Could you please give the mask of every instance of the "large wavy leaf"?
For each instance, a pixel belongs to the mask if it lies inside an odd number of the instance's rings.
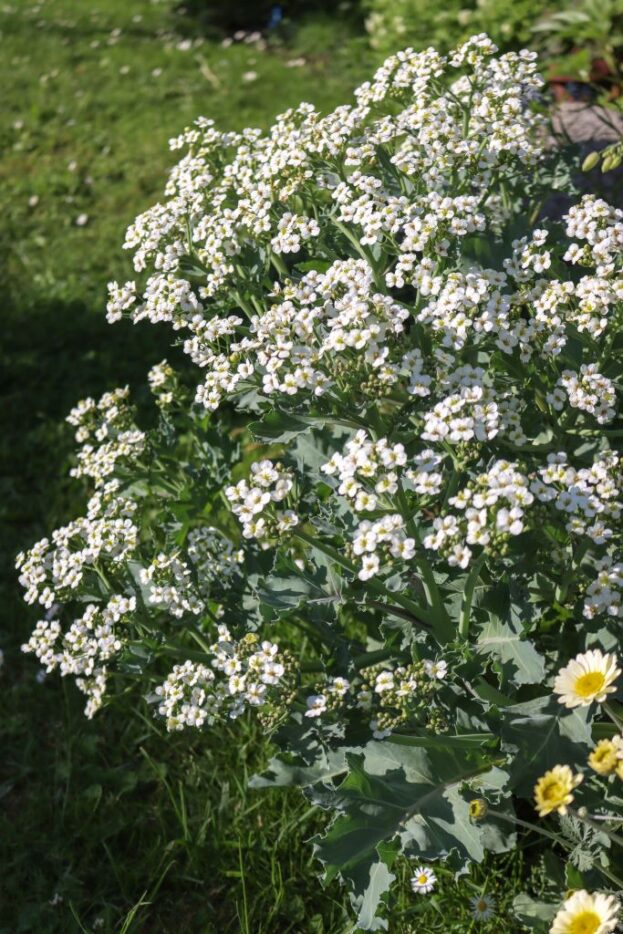
[[[339,815],[323,838],[316,840],[316,853],[325,864],[328,878],[339,874],[350,882],[355,896],[363,904],[380,903],[379,878],[389,878],[379,870],[373,871],[387,842],[398,839],[403,850],[421,859],[439,859],[452,855],[457,869],[469,860],[481,861],[487,848],[501,853],[512,845],[513,835],[507,826],[492,816],[477,824],[469,820],[469,798],[490,791],[497,799],[507,777],[481,754],[443,744],[442,736],[437,749],[414,747],[390,742],[370,742],[360,754],[346,754],[349,773],[341,784],[324,802],[338,810]],[[371,916],[357,921],[363,930],[373,930]],[[375,898],[365,901],[368,883],[375,885]]]

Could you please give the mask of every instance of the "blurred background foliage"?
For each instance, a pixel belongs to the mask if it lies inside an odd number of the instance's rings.
[[[280,5],[260,0],[185,0],[5,0],[0,7],[0,80],[4,102],[0,136],[0,182],[4,193],[0,232],[3,320],[0,348],[0,588],[0,646],[5,658],[0,673],[0,861],[0,932],[145,931],[335,934],[348,930],[345,895],[336,885],[322,892],[317,884],[309,839],[319,826],[298,794],[247,793],[244,781],[269,755],[269,744],[250,723],[237,724],[217,736],[164,736],[159,726],[122,708],[102,712],[92,724],[83,719],[81,698],[56,676],[38,681],[36,665],[18,651],[37,617],[20,599],[12,563],[16,552],[80,513],[85,491],[66,479],[71,459],[71,433],[62,419],[79,398],[131,382],[139,406],[148,407],[143,374],[169,351],[167,335],[155,327],[107,326],[103,315],[107,281],[131,276],[129,260],[121,248],[125,228],[135,216],[161,197],[167,170],[176,160],[166,142],[201,113],[224,128],[267,127],[275,114],[306,99],[324,111],[344,102],[387,53],[408,45],[448,48],[474,32],[487,31],[503,48],[538,47],[564,71],[567,56],[583,56],[582,82],[600,58],[608,66],[596,93],[617,105],[620,63],[622,0],[580,0],[570,21],[566,3],[535,0],[449,0],[441,6],[424,0],[286,0]],[[413,902],[404,871],[395,931],[469,931],[471,922],[461,889],[448,877],[438,897]],[[472,884],[497,893],[501,908],[513,896],[521,853],[513,865],[487,864]],[[490,930],[516,932],[516,925],[501,912]]]

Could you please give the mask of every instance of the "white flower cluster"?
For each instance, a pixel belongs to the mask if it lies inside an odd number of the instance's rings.
[[[308,718],[318,718],[337,703],[338,704],[346,697],[351,689],[351,685],[347,678],[339,676],[329,678],[323,688],[323,693],[309,695],[306,699],[306,708],[304,716]]]
[[[286,675],[286,669],[276,644],[265,640],[257,648],[257,638],[250,634],[237,643],[225,625],[220,625],[218,629],[219,641],[210,647],[212,668],[189,661],[174,667],[164,683],[155,690],[161,702],[157,712],[166,719],[168,730],[181,730],[188,726],[199,727],[213,724],[217,718],[224,715],[232,719],[239,717],[248,707],[254,708],[261,707],[277,697],[279,687]]]
[[[227,353],[217,353],[211,346],[214,341],[230,335],[241,322],[239,318],[227,317],[220,328],[212,321],[209,326],[197,328],[197,335],[185,344],[185,348],[195,362],[208,370],[205,381],[198,387],[196,401],[211,410],[216,408],[225,395],[233,393],[240,383],[255,378],[266,395],[279,393],[291,396],[304,390],[320,396],[334,384],[333,364],[335,356],[347,353],[357,355],[386,379],[398,377],[387,372],[385,366],[389,351],[386,345],[389,338],[402,333],[408,312],[388,296],[373,291],[373,272],[365,260],[337,260],[324,274],[312,270],[297,283],[288,280],[273,293],[280,299],[260,315],[250,316],[250,335],[229,344]]]
[[[39,603],[48,609],[58,600],[65,599],[82,584],[85,573],[99,563],[120,566],[134,553],[138,545],[138,528],[133,519],[137,506],[134,501],[118,494],[119,482],[113,479],[103,486],[89,501],[86,517],[81,517],[52,533],[51,539],[45,538],[17,556],[16,565],[20,571],[19,582],[26,591],[24,599],[28,603]]]
[[[435,442],[445,439],[453,443],[472,440],[481,441],[491,440],[497,435],[500,425],[499,413],[493,391],[481,385],[463,386],[460,391],[449,396],[435,405],[433,409],[425,414],[424,431],[420,434],[423,440]]]
[[[75,437],[78,443],[82,444],[89,440],[94,439],[101,444],[125,429],[132,426],[133,420],[132,409],[128,403],[129,393],[129,387],[125,386],[106,393],[97,401],[89,397],[81,401],[72,409],[65,420],[77,429]]]
[[[387,494],[395,494],[398,488],[398,469],[405,466],[407,458],[403,444],[390,445],[386,438],[375,442],[369,439],[365,431],[361,430],[345,446],[345,454],[335,453],[330,460],[322,466],[322,472],[330,476],[336,475],[339,481],[338,494],[353,500],[353,508],[357,511],[373,511],[379,507],[379,498]],[[374,493],[365,489],[373,484]]]
[[[275,253],[298,253],[301,248],[301,241],[306,240],[319,235],[320,229],[315,219],[301,216],[287,212],[279,219],[277,226],[277,234],[271,239],[271,246]]]
[[[348,707],[371,714],[370,727],[375,739],[384,739],[393,731],[387,727],[390,722],[398,723],[407,717],[413,703],[430,697],[435,681],[443,681],[447,676],[447,664],[445,660],[435,661],[428,659],[418,665],[374,668],[363,672],[361,677],[352,682],[341,676],[328,678],[321,691],[307,696],[304,716],[313,719],[321,717],[325,714]],[[383,718],[382,709],[390,706],[402,709],[402,714]]]
[[[592,619],[601,614],[619,618],[623,617],[623,562],[615,562],[611,557],[607,556],[597,563],[597,576],[587,588],[583,611],[586,618]]]
[[[113,595],[103,609],[91,603],[87,606],[82,616],[74,621],[66,632],[62,631],[61,623],[55,618],[39,621],[28,642],[21,647],[24,652],[35,654],[47,672],[59,669],[62,676],[75,675],[77,687],[89,697],[84,712],[89,719],[102,706],[108,674],[108,662],[121,651],[124,642],[119,636],[119,626],[136,608],[136,598]]]
[[[169,731],[179,731],[187,727],[202,727],[206,722],[210,725],[214,722],[218,708],[218,700],[213,691],[215,676],[213,671],[207,666],[188,660],[182,664],[175,665],[163,684],[156,687],[155,692],[161,701],[157,712],[166,719],[166,726]]]
[[[509,356],[517,350],[523,363],[529,361],[537,348],[547,355],[558,356],[568,341],[567,325],[572,324],[596,338],[604,332],[613,305],[623,297],[623,285],[615,269],[615,260],[622,233],[621,213],[590,196],[586,196],[578,207],[571,208],[566,218],[568,235],[576,235],[578,228],[583,234],[590,225],[595,229],[591,235],[595,250],[573,243],[563,255],[565,261],[586,266],[597,265],[598,276],[590,272],[577,281],[553,278],[552,255],[557,246],[546,229],[537,229],[528,237],[514,241],[512,257],[504,261],[504,272],[473,267],[464,272],[456,271],[436,275],[436,259],[425,256],[419,259],[408,279],[403,276],[387,281],[390,286],[412,282],[422,296],[430,298],[417,314],[418,320],[429,325],[442,339],[444,345],[459,351],[468,339],[477,344],[491,339],[494,346]],[[609,264],[603,264],[599,247],[603,243],[607,244]],[[577,222],[580,213],[586,219],[582,225]]]
[[[112,324],[122,319],[124,312],[130,311],[136,300],[136,284],[132,281],[128,281],[121,287],[117,281],[109,281],[108,286],[107,321]]]
[[[327,476],[335,476],[339,484],[337,492],[351,501],[356,512],[373,511],[381,507],[392,507],[391,497],[397,492],[401,483],[406,490],[412,490],[420,496],[432,496],[440,491],[444,476],[440,471],[445,455],[426,449],[411,457],[407,467],[407,456],[403,444],[390,444],[385,437],[373,442],[364,430],[359,430],[351,440],[346,443],[344,455],[337,451],[321,469]]]
[[[208,589],[213,582],[224,583],[235,577],[244,558],[243,550],[235,548],[231,541],[219,530],[210,526],[203,526],[190,531],[186,543],[186,551],[190,560],[194,566],[196,576],[200,587]]]
[[[205,601],[215,587],[219,588],[231,582],[243,558],[242,550],[234,548],[231,542],[218,530],[212,527],[199,527],[189,532],[185,546],[186,561],[180,552],[158,552],[147,567],[141,568],[139,575],[140,582],[144,589],[146,601],[178,619],[188,613],[197,616],[205,610]]]
[[[404,519],[398,514],[389,514],[373,522],[366,520],[362,522],[356,527],[353,540],[353,553],[361,559],[361,567],[357,575],[360,580],[365,581],[376,575],[381,567],[381,560],[386,560],[390,557],[407,561],[414,557],[416,545],[415,539],[406,536]]]
[[[386,375],[389,337],[402,333],[406,311],[381,291],[384,284],[400,287],[430,273],[424,249],[437,257],[446,255],[456,240],[500,222],[494,187],[505,179],[512,179],[516,164],[534,165],[542,149],[534,131],[542,121],[524,103],[541,84],[532,53],[511,53],[494,59],[495,47],[480,35],[447,60],[430,49],[420,53],[408,50],[391,57],[355,94],[356,102],[324,117],[305,104],[278,117],[268,136],[252,128],[239,133],[221,133],[203,117],[170,144],[175,149],[187,146],[190,150],[173,170],[166,188],[167,201],[142,214],[128,230],[125,247],[133,250],[136,271],[154,267],[139,300],[134,282],[110,283],[109,320],[116,320],[128,312],[135,320],[165,321],[193,332],[185,350],[209,372],[196,400],[210,409],[256,372],[266,392],[324,391],[334,378],[330,359],[343,350],[360,351],[369,365]],[[260,314],[245,307],[236,277],[254,279],[244,258],[253,254],[263,275],[272,261],[283,275],[282,254],[299,254],[310,242],[323,236],[328,225],[338,237],[354,245],[360,258],[336,262],[326,273],[313,272],[283,286],[281,303]],[[227,292],[233,289],[251,322],[251,334],[229,348],[231,332],[243,322],[232,319]],[[396,268],[379,277],[366,250],[381,243],[397,256]],[[471,277],[483,279],[490,308],[481,315],[494,317],[496,272],[488,271]],[[469,294],[458,301],[453,318],[472,306]],[[183,274],[190,266],[196,287]],[[219,305],[228,310],[224,319],[218,317]],[[388,159],[377,161],[381,148]]]
[[[615,262],[623,249],[623,210],[613,207],[603,200],[590,195],[585,195],[579,204],[571,207],[566,217],[566,232],[568,236],[583,243],[570,246],[564,258],[567,262],[583,264],[594,264],[598,276],[608,277],[615,269]],[[619,282],[619,300],[622,287]]]
[[[524,405],[509,393],[495,389],[486,383],[488,378],[483,368],[466,365],[456,367],[447,372],[441,359],[436,384],[439,393],[443,389],[449,390],[450,394],[444,397],[430,410],[423,412],[424,428],[419,437],[432,443],[448,442],[453,444],[490,441],[500,433],[515,444],[523,444],[528,440],[521,426],[521,416]]]
[[[146,592],[146,602],[166,611],[176,618],[181,618],[186,612],[197,616],[204,610],[204,602],[197,593],[193,583],[191,571],[187,564],[176,554],[161,552],[156,555],[148,566],[140,569],[139,579]]]
[[[274,505],[285,501],[293,487],[292,474],[281,465],[265,459],[251,465],[251,483],[243,479],[234,486],[230,486],[225,489],[225,495],[231,504],[232,511],[238,518],[242,525],[242,533],[245,538],[253,538],[267,546],[270,540],[276,538],[295,527],[300,522],[295,512],[289,509],[276,510]]]
[[[459,515],[448,514],[433,520],[433,532],[423,539],[424,547],[443,553],[451,566],[467,567],[472,557],[471,546],[477,545],[486,548],[507,537],[521,534],[525,527],[524,515],[526,507],[534,501],[534,494],[530,491],[528,478],[511,462],[499,460],[485,473],[480,475],[459,493],[449,499],[449,503],[460,511]]]
[[[614,451],[597,454],[592,465],[578,470],[570,465],[564,452],[548,455],[547,465],[538,471],[539,477],[531,482],[530,489],[537,499],[545,503],[551,503],[555,509],[569,516],[565,528],[573,535],[586,535],[597,545],[605,544],[612,538],[614,530],[608,523],[619,521],[623,504],[621,500],[620,458]]]
[[[561,388],[548,395],[546,400],[557,410],[563,410],[565,400],[565,393],[572,408],[580,409],[594,416],[601,425],[610,421],[615,417],[616,393],[612,381],[598,372],[596,364],[581,365],[579,374],[569,370],[565,370],[557,383]]]
[[[145,434],[133,426],[133,412],[127,401],[130,390],[126,387],[104,394],[97,404],[91,397],[81,401],[69,414],[67,421],[77,428],[76,439],[82,446],[77,455],[78,465],[69,472],[72,477],[88,476],[93,479],[96,487],[101,486],[114,471],[118,461],[122,460],[126,461],[136,460],[144,451],[146,439]],[[92,439],[97,443],[86,443]]]
[[[161,408],[165,408],[173,402],[175,391],[177,387],[175,372],[166,359],[153,366],[148,373],[148,381],[150,389],[156,399],[157,403]]]

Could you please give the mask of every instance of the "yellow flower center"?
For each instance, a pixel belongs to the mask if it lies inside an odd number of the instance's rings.
[[[572,920],[568,928],[568,934],[595,934],[601,925],[602,920],[598,914],[591,910],[583,911]]]
[[[475,799],[469,802],[469,812],[470,816],[474,821],[482,818],[487,814],[487,802],[483,799]]]
[[[477,909],[480,913],[484,913],[487,909],[488,907],[487,903],[483,900],[479,900],[477,903]]]
[[[586,699],[590,698],[600,693],[605,684],[605,675],[601,672],[596,671],[584,674],[577,679],[574,686],[575,693],[579,696]]]
[[[567,785],[554,777],[544,781],[541,790],[541,795],[544,800],[549,803],[553,803],[562,802],[565,798],[568,792]]]
[[[616,749],[609,741],[605,741],[599,744],[589,757],[589,765],[596,771],[601,774],[608,774],[616,769],[618,762]]]
[[[428,880],[428,877],[424,874],[420,874],[422,875],[419,875],[417,880],[419,885],[423,885],[427,884]]]

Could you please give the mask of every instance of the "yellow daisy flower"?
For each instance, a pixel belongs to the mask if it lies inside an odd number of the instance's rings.
[[[600,775],[608,775],[615,771],[619,763],[623,764],[619,758],[621,751],[621,737],[615,736],[611,739],[604,739],[599,741],[589,756],[588,761],[589,766]]]
[[[574,774],[568,765],[557,765],[543,775],[538,781],[534,789],[536,808],[541,818],[554,811],[560,814],[565,814],[568,806],[573,800],[573,791],[582,780],[582,774]]]
[[[616,654],[604,654],[598,648],[579,655],[557,674],[554,685],[554,693],[560,695],[558,700],[567,707],[588,706],[594,701],[603,702],[609,694],[616,690],[612,685],[622,671],[617,667],[618,661]]]
[[[487,801],[479,797],[478,799],[474,799],[469,802],[469,816],[474,821],[482,820],[487,815],[488,809]]]
[[[566,900],[553,921],[549,934],[608,934],[616,929],[620,903],[612,896],[608,896],[601,893],[591,894],[584,890],[575,892]]]

